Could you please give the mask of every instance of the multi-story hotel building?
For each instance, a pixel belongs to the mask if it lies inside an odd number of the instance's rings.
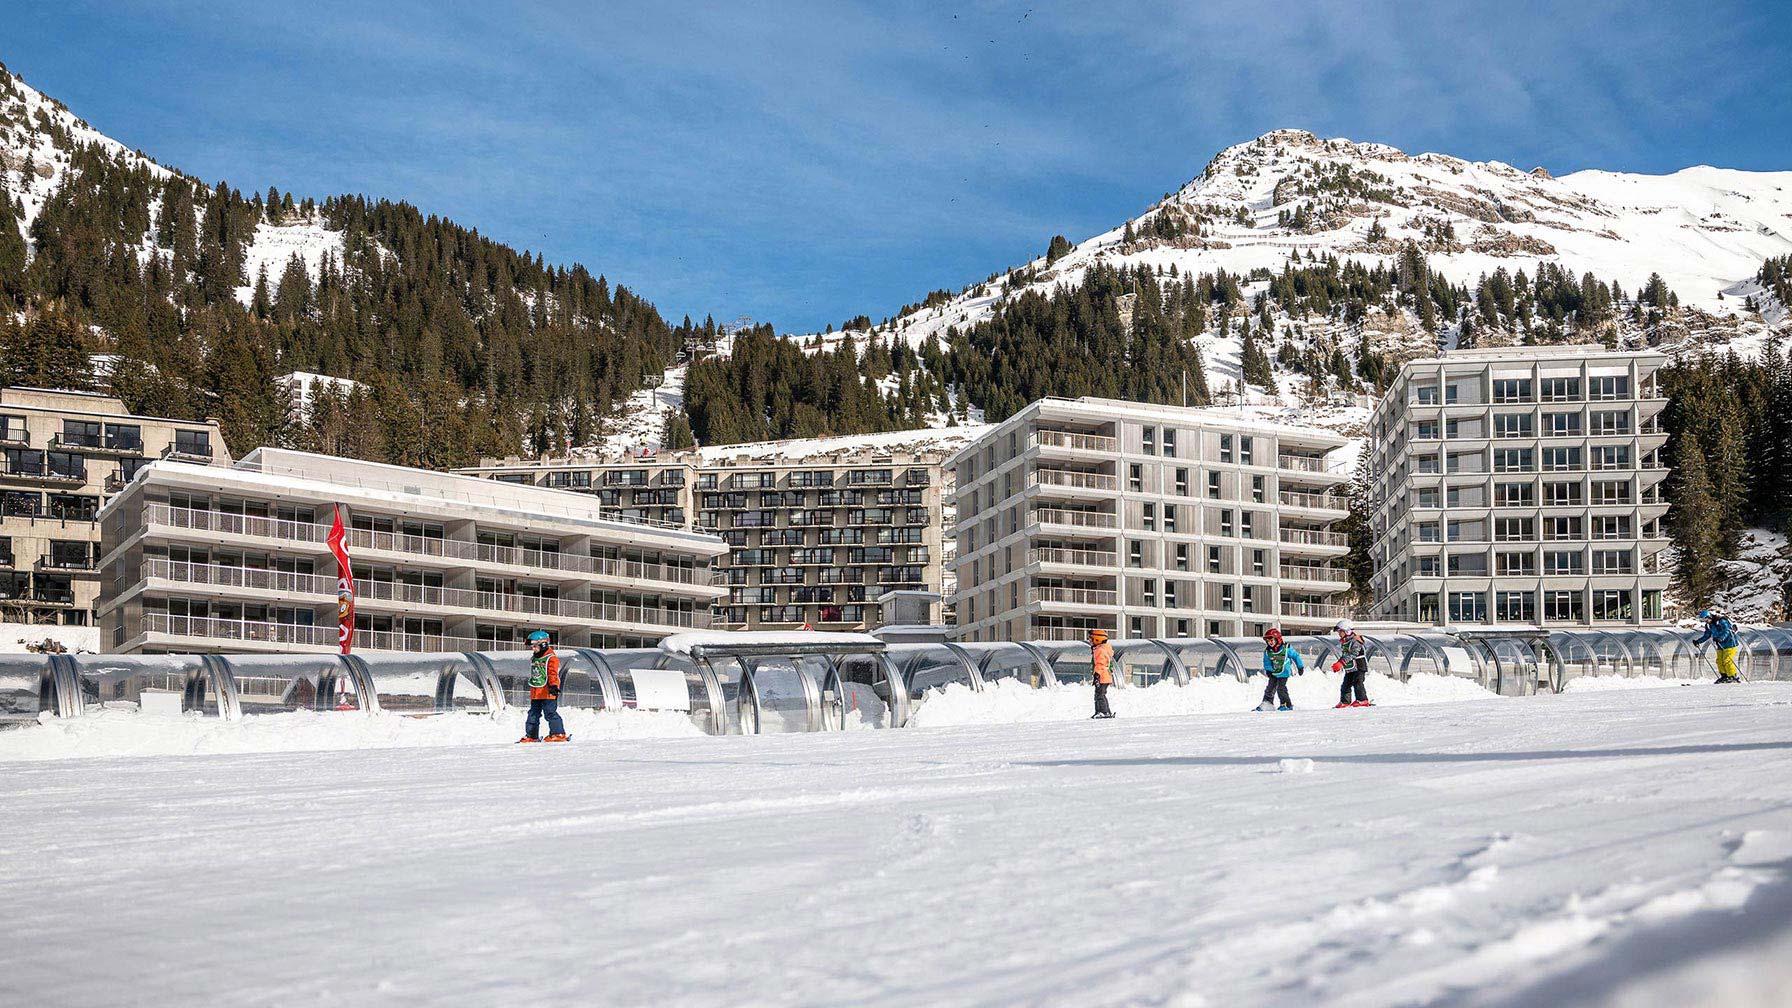
[[[1405,364],[1372,417],[1368,451],[1373,483],[1374,612],[1379,617],[1424,623],[1635,624],[1662,619],[1662,592],[1671,577],[1659,554],[1665,548],[1662,449],[1667,439],[1658,419],[1665,405],[1654,376],[1666,360],[1659,352],[1613,352],[1596,345],[1458,351]]]
[[[941,458],[973,436],[967,428],[715,447],[637,457],[496,461],[460,472],[513,483],[590,493],[605,514],[680,525],[719,535],[730,549],[717,563],[728,594],[717,602],[712,625],[719,629],[787,629],[868,630],[885,623],[880,600],[892,591],[944,593],[946,574]],[[935,604],[931,621],[942,618]]]
[[[156,459],[169,458],[200,464],[229,458],[216,421],[184,421],[132,415],[119,398],[88,392],[13,387],[0,390],[0,535],[0,620],[43,624],[91,624],[99,591],[98,570],[100,531],[97,516],[103,500],[123,487],[140,469]]]
[[[1078,638],[1098,627],[1129,637],[1258,635],[1273,625],[1293,633],[1324,632],[1347,611],[1337,598],[1350,587],[1339,562],[1347,551],[1345,538],[1331,527],[1347,515],[1339,491],[1350,475],[1327,465],[1326,455],[1348,442],[1332,432],[1263,422],[1223,409],[1167,407],[1087,397],[1036,401],[946,460],[957,479],[957,640],[976,641]]]
[[[101,640],[113,652],[330,651],[337,649],[337,564],[327,541],[334,511],[340,506],[355,580],[357,650],[459,651],[517,647],[530,631],[545,630],[566,646],[643,647],[675,631],[708,627],[711,605],[724,590],[712,585],[712,562],[727,549],[715,536],[601,515],[595,502],[578,494],[264,447],[226,468],[163,461],[142,471],[100,511],[103,534]]]

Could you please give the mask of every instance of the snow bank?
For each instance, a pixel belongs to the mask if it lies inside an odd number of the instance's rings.
[[[36,645],[47,639],[55,640],[70,652],[97,652],[100,647],[99,627],[28,624],[11,622],[0,622],[0,654],[12,654],[29,653],[28,645]]]
[[[234,723],[195,714],[142,713],[132,710],[106,709],[77,718],[57,719],[22,729],[0,732],[0,763],[126,756],[159,756],[462,746],[514,743],[521,736],[525,710],[513,707],[497,717],[467,713],[416,718],[388,713],[376,715],[306,711],[250,716]],[[628,739],[702,736],[702,731],[683,715],[667,712],[563,710],[568,732],[576,739]]]
[[[956,684],[929,691],[909,721],[912,727],[923,727],[1087,719],[1093,709],[1092,686],[1066,685],[1051,689],[1032,689],[1012,680],[1000,680],[981,694]],[[1168,682],[1142,688],[1122,688],[1110,692],[1111,703],[1118,717],[1152,717],[1250,711],[1260,702],[1264,685],[1259,676],[1244,684],[1228,677],[1204,677],[1183,688]],[[1368,685],[1370,696],[1378,705],[1395,706],[1468,700],[1496,699],[1496,695],[1470,680],[1451,676],[1417,675],[1405,683],[1379,674],[1370,674]],[[1330,708],[1337,702],[1342,676],[1315,672],[1292,678],[1289,692],[1297,709]]]

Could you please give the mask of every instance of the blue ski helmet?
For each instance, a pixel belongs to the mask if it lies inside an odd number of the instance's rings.
[[[1708,621],[1713,618],[1713,613],[1709,610],[1702,610],[1699,614],[1699,619]]]
[[[546,632],[538,630],[529,634],[525,640],[531,645],[542,644],[546,644],[550,642],[549,636]]]

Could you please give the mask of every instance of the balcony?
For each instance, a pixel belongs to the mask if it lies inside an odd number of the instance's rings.
[[[1093,628],[1061,626],[1034,626],[1027,629],[1028,640],[1039,641],[1086,641]],[[1111,635],[1114,631],[1110,628],[1104,628]]]
[[[470,565],[499,564],[536,570],[589,574],[629,581],[645,580],[678,585],[698,585],[695,568],[600,557],[397,533],[350,529],[348,539],[351,549],[367,549],[417,556],[465,561]],[[145,507],[145,522],[183,529],[280,540],[284,543],[308,543],[321,546],[327,542],[328,525],[151,504]]]
[[[1334,547],[1348,547],[1348,537],[1342,533],[1293,528],[1282,528],[1279,533],[1279,541],[1289,544]]]
[[[1318,510],[1341,512],[1348,511],[1345,502],[1331,495],[1291,491],[1278,491],[1278,502],[1281,506]]]
[[[1117,566],[1119,554],[1109,551],[1043,547],[1029,550],[1029,563],[1086,567],[1111,568]]]
[[[1349,607],[1341,604],[1322,602],[1284,601],[1278,606],[1281,616],[1312,619],[1333,619],[1347,617],[1350,612]]]
[[[1093,452],[1108,454],[1117,454],[1119,449],[1118,438],[1108,436],[1049,430],[1036,430],[1032,436],[1032,444],[1038,447]]]
[[[59,557],[46,554],[38,558],[34,565],[35,570],[42,572],[61,573],[92,573],[97,571],[96,558],[90,556],[63,556]]]
[[[1117,592],[1110,589],[1089,589],[1058,587],[1035,587],[1028,590],[1027,599],[1033,603],[1097,606],[1113,607],[1118,604]]]
[[[77,451],[86,453],[125,457],[141,457],[145,448],[141,439],[80,435],[63,432],[51,436],[48,447],[52,450]]]
[[[209,445],[187,444],[176,442],[167,446],[162,452],[160,457],[165,460],[204,464],[210,464],[213,460],[213,450]]]
[[[368,579],[356,582],[356,600],[479,611],[483,614],[505,614],[553,617],[584,622],[634,623],[686,627],[694,626],[692,612],[622,603],[592,602],[509,593],[438,587]],[[220,565],[196,564],[153,558],[144,560],[144,576],[185,584],[218,586],[272,592],[285,598],[302,593],[334,599],[337,581],[330,576]]]
[[[50,469],[46,468],[32,469],[24,469],[15,467],[7,470],[4,475],[11,479],[49,485],[77,486],[87,483],[87,470],[83,467]]]
[[[1348,573],[1340,569],[1314,564],[1298,564],[1284,563],[1279,566],[1280,579],[1286,580],[1347,586],[1350,582]]]
[[[1325,461],[1322,457],[1316,457],[1292,455],[1278,455],[1277,460],[1278,468],[1304,472],[1323,473],[1327,472]]]
[[[144,632],[177,636],[260,643],[281,646],[311,646],[335,649],[338,645],[338,629],[335,625],[318,626],[267,621],[180,616],[148,611],[143,617]],[[360,650],[434,653],[438,652],[490,650],[498,644],[464,637],[391,631],[355,630],[352,639],[353,646]]]
[[[1118,525],[1117,515],[1112,513],[1045,508],[1036,508],[1033,513],[1036,524],[1098,529],[1117,529]]]
[[[1054,487],[1071,489],[1101,491],[1114,491],[1118,489],[1118,477],[1108,474],[1049,469],[1035,469],[1028,472],[1027,483],[1028,487]]]

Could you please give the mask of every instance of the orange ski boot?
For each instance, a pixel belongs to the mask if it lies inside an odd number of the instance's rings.
[[[541,740],[534,737],[526,735],[519,739],[517,744],[530,743],[539,743]]]
[[[570,740],[569,735],[562,733],[555,733],[547,736],[544,741],[549,742],[567,742]]]

